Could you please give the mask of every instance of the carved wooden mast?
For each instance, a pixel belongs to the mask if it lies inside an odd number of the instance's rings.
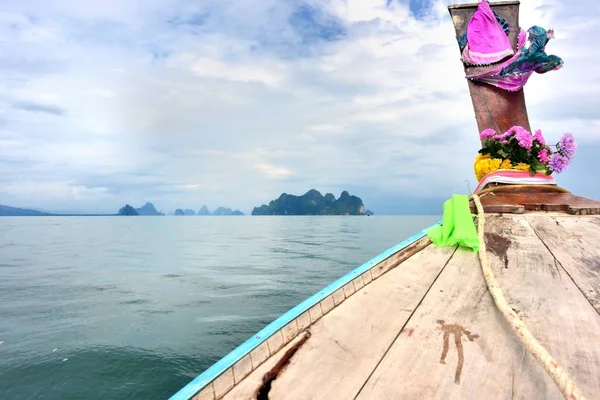
[[[479,132],[490,127],[498,132],[505,132],[511,127],[517,125],[521,126],[530,131],[530,129],[523,89],[515,92],[510,92],[488,84],[466,79],[467,81],[475,113],[476,120]],[[490,2],[491,9],[499,16],[508,22],[510,29],[508,36],[514,51],[516,51],[519,31],[519,1],[505,1],[503,2]],[[477,9],[478,3],[450,5],[448,8],[455,28],[457,40],[466,30],[469,21]],[[495,66],[475,67],[465,66],[465,74],[484,72],[494,67]]]

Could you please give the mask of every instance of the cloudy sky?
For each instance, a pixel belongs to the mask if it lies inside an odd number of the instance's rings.
[[[137,207],[150,200],[161,210],[225,206],[247,211],[284,193],[301,194],[312,188],[338,195],[345,189],[361,197],[375,213],[392,213],[404,210],[437,211],[438,203],[454,193],[466,193],[477,185],[471,165],[479,147],[475,121],[446,1],[403,0],[104,0],[96,3],[71,0],[0,0],[0,204],[56,210],[114,212],[127,202]],[[597,157],[600,147],[600,55],[598,49],[600,3],[593,1],[527,0],[521,1],[521,26],[555,27],[556,36],[546,50],[565,59],[564,69],[543,75],[533,75],[525,89],[531,123],[553,141],[566,132],[573,133],[581,145],[571,168],[557,177],[558,183],[581,195],[600,198]]]

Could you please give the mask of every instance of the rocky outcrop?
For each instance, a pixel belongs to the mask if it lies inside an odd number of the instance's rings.
[[[363,202],[359,197],[351,195],[346,191],[342,192],[339,199],[336,200],[334,194],[328,193],[324,196],[318,190],[312,189],[300,196],[283,193],[277,200],[272,200],[269,204],[254,208],[251,215],[365,215],[366,211]]]
[[[136,209],[136,210],[139,215],[150,216],[154,216],[165,215],[162,213],[158,212],[153,204],[149,202],[146,203],[146,204],[141,207]]]
[[[135,208],[134,208],[128,204],[127,204],[119,210],[118,215],[123,216],[135,216],[139,215]]]

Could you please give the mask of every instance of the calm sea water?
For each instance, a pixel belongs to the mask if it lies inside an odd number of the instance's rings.
[[[437,216],[364,217],[0,217],[0,399],[166,399],[204,370],[274,319],[327,284],[388,248],[438,220]]]

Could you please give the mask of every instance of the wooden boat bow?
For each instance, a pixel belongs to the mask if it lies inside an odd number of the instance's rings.
[[[394,399],[454,399],[511,398],[562,399],[561,392],[501,317],[484,279],[479,259],[474,252],[458,247],[438,247],[431,244],[425,229],[361,265],[285,313],[232,351],[172,396],[170,400],[325,399],[347,400]],[[575,195],[557,185],[529,185],[490,183],[477,191],[485,216],[485,230],[478,230],[484,243],[487,272],[494,271],[512,317],[525,321],[540,342],[572,377],[582,392],[592,396],[600,392],[600,219],[600,202]],[[467,79],[479,132],[490,127],[502,133],[516,124],[530,130],[523,89],[512,92]],[[478,4],[461,4],[448,7],[458,37],[463,33]],[[492,9],[513,27],[518,27],[519,1],[491,2]],[[465,74],[491,68],[465,66]],[[515,28],[508,37],[515,48],[517,32]],[[471,202],[471,212],[477,213],[476,205]]]

